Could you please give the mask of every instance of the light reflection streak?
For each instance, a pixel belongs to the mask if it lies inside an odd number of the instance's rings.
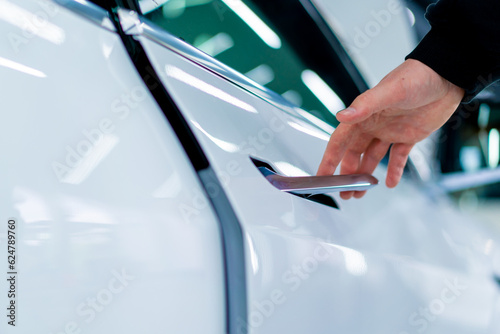
[[[200,124],[195,121],[192,121],[192,124],[197,128],[204,134],[213,142],[222,149],[228,152],[233,153],[239,151],[239,147],[238,146],[234,144],[217,138],[208,133],[207,131],[202,128]]]
[[[0,57],[0,66],[2,66],[27,74],[37,77],[41,78],[45,78],[46,74],[40,71],[35,69],[16,62],[10,60],[5,58]]]
[[[344,256],[345,264],[347,271],[351,274],[357,276],[361,276],[367,274],[367,264],[365,258],[363,254],[355,250],[341,246],[337,245],[332,245],[338,249],[342,252]]]
[[[310,70],[304,70],[301,75],[301,78],[303,82],[309,89],[318,99],[331,113],[335,114],[339,111],[345,108],[345,104],[343,102],[327,83],[316,73]]]
[[[250,105],[242,101],[218,88],[194,76],[193,76],[174,66],[166,65],[165,70],[167,75],[184,83],[219,99],[235,106],[239,108],[247,111],[253,113],[257,113],[256,109]]]
[[[240,0],[222,0],[227,6],[233,10],[235,14],[239,16],[270,48],[278,49],[282,46],[281,40],[277,34],[264,22],[244,3]]]
[[[320,139],[323,140],[328,141],[330,137],[326,134],[318,130],[311,128],[307,128],[295,122],[288,121],[287,123],[292,127],[296,129],[297,130]]]
[[[106,134],[94,145],[89,149],[89,151],[78,165],[71,170],[62,178],[61,182],[72,184],[79,184],[86,179],[89,175],[101,162],[111,151],[115,147],[119,140],[115,135]]]
[[[17,27],[30,35],[33,34],[50,42],[57,45],[62,44],[65,39],[65,33],[63,29],[41,17],[5,0],[0,0],[0,20],[2,20]]]

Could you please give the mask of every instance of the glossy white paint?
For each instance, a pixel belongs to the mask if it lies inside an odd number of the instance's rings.
[[[1,15],[11,15],[4,8],[12,8],[28,17],[37,16],[39,21],[9,22],[0,18],[0,30],[6,38],[0,45],[0,123],[2,127],[0,134],[0,238],[2,277],[0,281],[1,333],[223,333],[225,329],[225,303],[222,255],[218,224],[191,166],[174,133],[137,74],[118,36],[50,2],[21,0],[5,2],[0,1]],[[7,324],[8,288],[5,276],[7,268],[7,221],[10,216],[17,220],[17,272],[16,327]],[[24,24],[42,25],[44,16],[48,20],[37,35],[18,28]]]
[[[459,216],[445,199],[431,200],[409,180],[404,180],[396,190],[389,190],[382,186],[375,188],[362,200],[342,202],[334,194],[342,209],[337,210],[280,192],[269,184],[250,161],[250,155],[272,163],[286,175],[314,174],[329,137],[302,120],[272,105],[157,44],[142,37],[138,37],[167,88],[186,117],[219,176],[245,231],[249,314],[248,325],[251,333],[333,333],[417,333],[491,333],[497,321],[498,288],[492,278],[492,263],[486,245],[495,244],[470,223],[469,218]],[[375,175],[383,179],[384,169],[379,167]]]
[[[59,7],[49,21],[64,32],[64,40],[58,44],[39,37],[26,37],[11,24],[0,20],[0,29],[25,37],[16,49],[10,44],[0,44],[2,107],[0,124],[4,124],[0,144],[2,176],[0,209],[4,222],[11,216],[19,220],[19,326],[14,329],[1,322],[2,333],[64,332],[119,333],[222,333],[224,329],[223,287],[220,241],[213,213],[206,203],[192,169],[174,136],[131,65],[118,38]],[[280,109],[260,98],[158,45],[141,39],[162,79],[190,123],[214,167],[245,230],[250,333],[498,333],[499,293],[491,278],[491,256],[496,250],[496,240],[488,239],[464,217],[460,217],[445,200],[430,200],[408,179],[395,190],[376,187],[361,201],[340,202],[341,210],[333,209],[275,190],[249,161],[249,154],[272,163],[286,175],[313,174],[325,147],[328,135],[293,115],[297,111]],[[91,297],[105,302],[112,298],[88,323]],[[15,4],[30,12],[40,11],[39,3],[23,0]],[[85,144],[96,131],[107,132],[97,144]],[[66,159],[77,167],[53,169],[54,161],[66,165]],[[76,164],[78,148],[89,152]],[[5,246],[5,228],[0,231],[0,246]],[[7,291],[6,281],[1,280],[0,291]],[[8,300],[3,293],[0,300],[4,306]],[[382,167],[375,175],[383,180]]]

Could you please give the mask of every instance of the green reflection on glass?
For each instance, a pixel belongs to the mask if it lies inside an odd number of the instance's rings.
[[[269,21],[265,19],[250,1],[230,0],[169,0],[166,4],[145,16],[168,31],[238,71],[246,75],[258,83],[282,95],[290,101],[326,122],[334,126],[338,124],[332,113],[342,109],[343,105],[332,90],[325,96],[321,95],[325,88],[317,90],[312,87],[307,87],[303,80],[305,73],[309,73],[308,68],[289,45],[277,32]]]

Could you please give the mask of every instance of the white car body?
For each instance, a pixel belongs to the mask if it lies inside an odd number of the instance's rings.
[[[3,316],[1,333],[281,333],[498,333],[500,299],[492,260],[498,244],[455,210],[444,198],[432,199],[408,178],[392,191],[379,185],[358,201],[342,201],[334,194],[339,210],[276,190],[250,161],[250,156],[271,163],[284,175],[314,175],[330,135],[302,117],[301,111],[280,98],[246,82],[235,73],[129,11],[120,9],[121,26],[143,47],[160,80],[187,121],[215,173],[241,228],[242,277],[228,260],[227,242],[238,242],[237,234],[227,234],[207,193],[203,171],[196,171],[175,132],[137,71],[107,13],[90,2],[66,0],[64,6],[45,0],[0,1],[0,27],[9,42],[0,44],[1,106],[1,175],[5,176],[0,188],[0,247],[6,269],[9,218],[16,222],[16,268],[7,271],[16,273],[16,297],[8,297],[10,282],[0,281],[0,304],[4,310],[15,300],[15,327]],[[234,300],[244,302],[246,314],[231,313]],[[380,166],[374,175],[383,180],[385,169]]]

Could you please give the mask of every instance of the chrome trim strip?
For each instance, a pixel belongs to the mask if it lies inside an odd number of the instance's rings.
[[[89,20],[95,24],[109,31],[116,32],[115,27],[111,19],[109,14],[106,10],[91,2],[86,0],[51,0],[55,3],[70,10],[71,11]]]
[[[199,177],[211,202],[220,223],[220,227],[224,257],[226,288],[227,321],[226,326],[226,333],[231,334],[241,334],[249,332],[248,323],[248,309],[247,305],[248,299],[247,294],[244,233],[237,217],[215,173],[211,167],[209,167],[198,172]]]
[[[119,8],[118,13],[122,27],[126,34],[136,36],[140,36],[148,39],[176,53],[216,74],[258,97],[289,114],[290,114],[316,126],[294,110],[298,107],[273,91],[257,83],[228,66],[189,44],[169,33],[161,27],[132,11]],[[132,22],[134,22],[134,27],[130,27]]]

